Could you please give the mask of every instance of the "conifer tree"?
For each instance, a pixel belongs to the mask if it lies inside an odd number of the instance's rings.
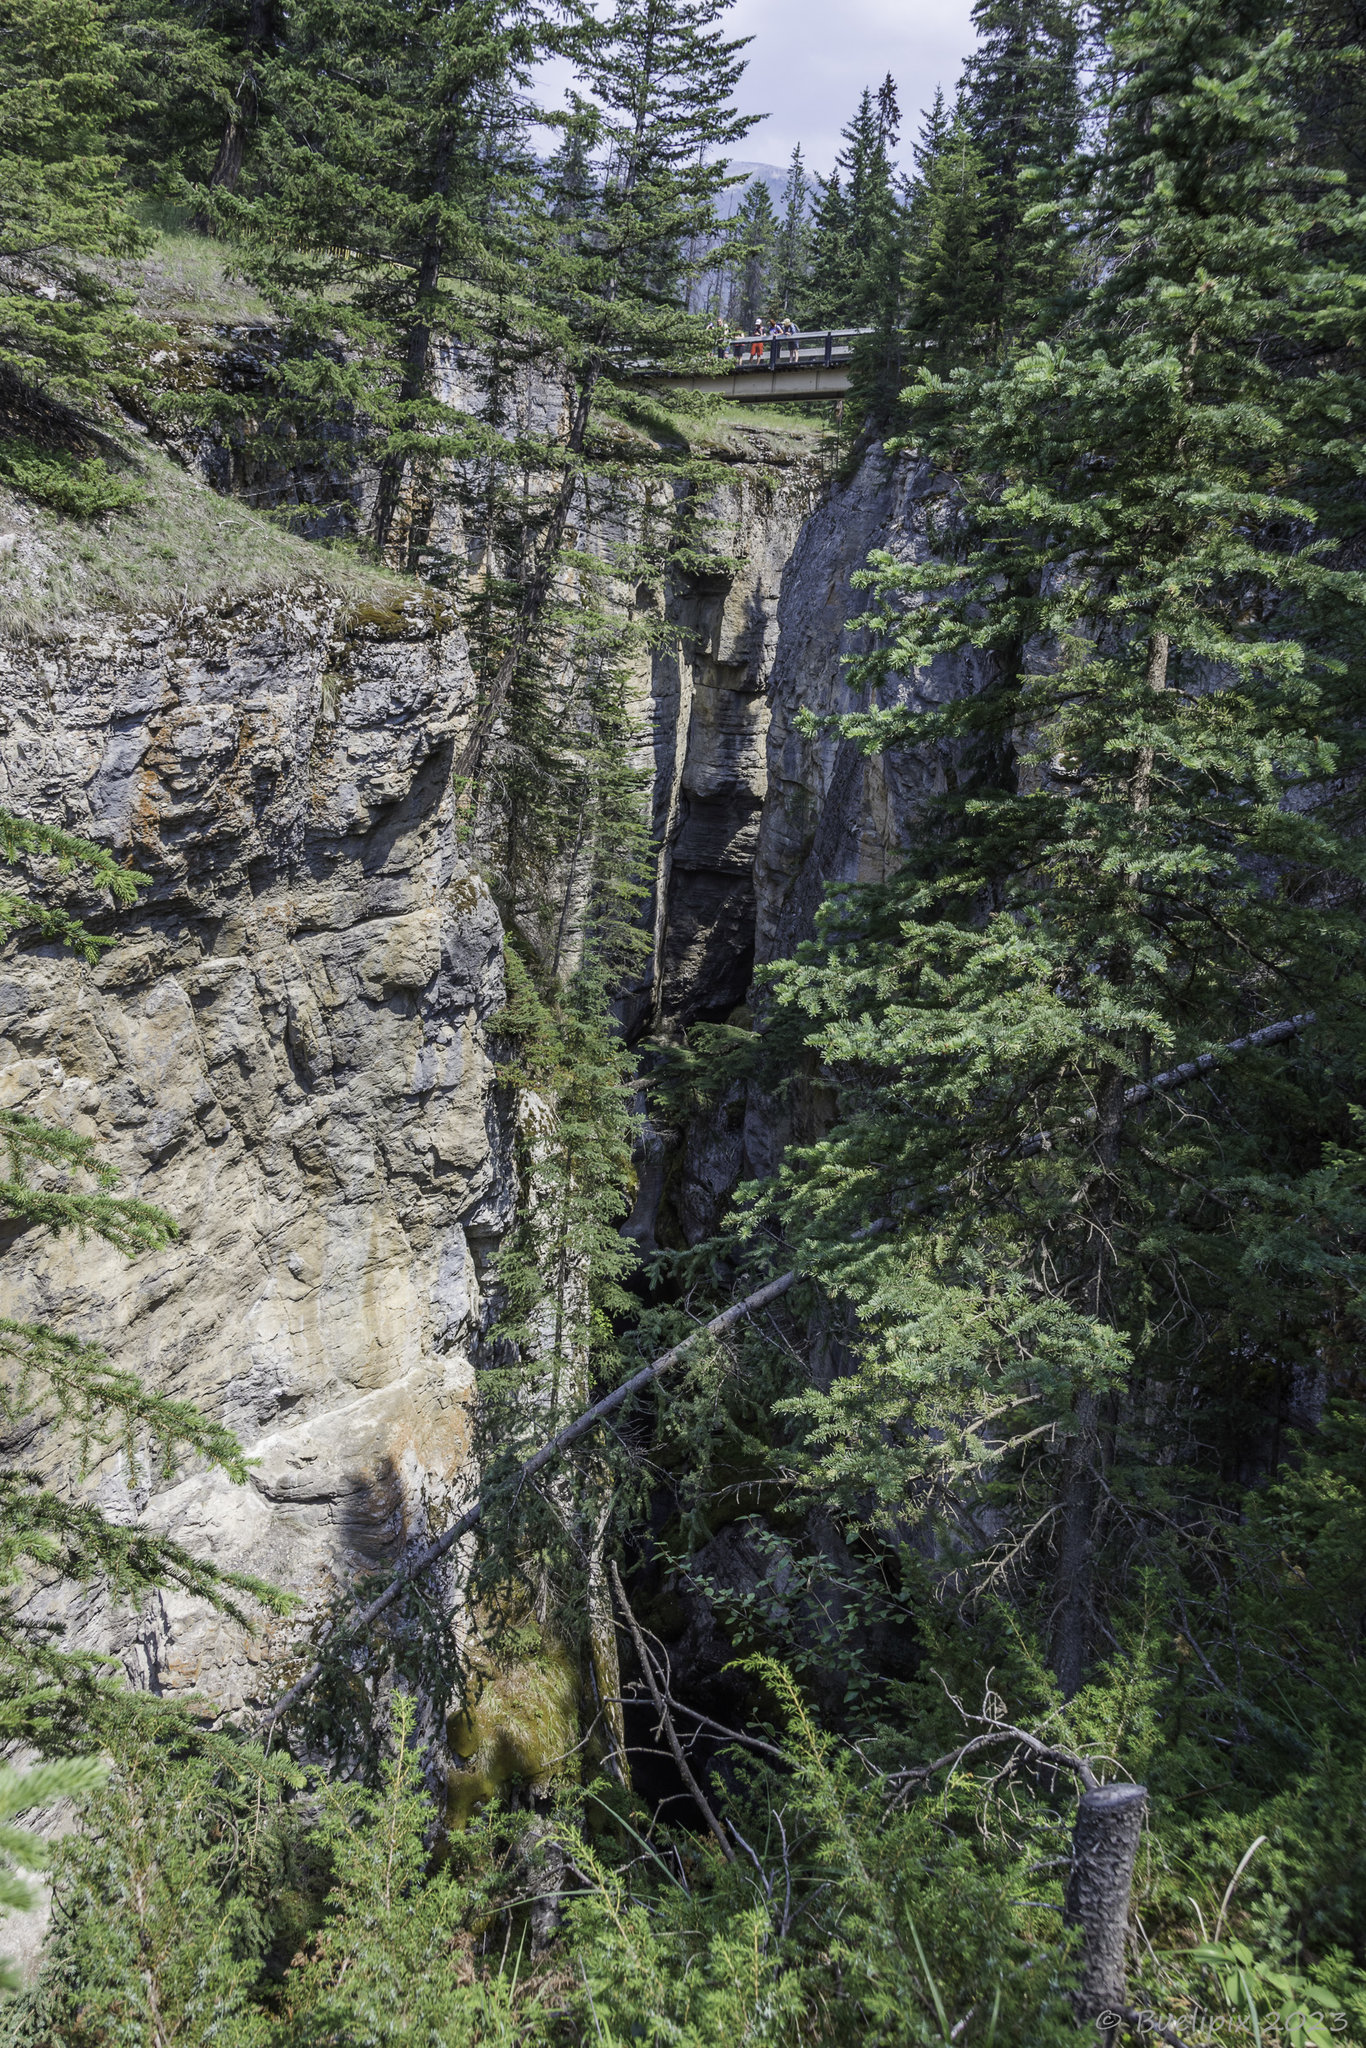
[[[916,153],[917,174],[909,209],[905,326],[911,361],[928,359],[940,373],[988,344],[1000,316],[1001,278],[991,234],[992,201],[984,165],[961,96],[951,117],[945,114],[941,94],[927,118]]]
[[[812,241],[812,280],[818,322],[833,326],[873,325],[882,311],[889,287],[894,291],[900,235],[900,214],[895,192],[892,159],[899,128],[899,113],[894,82],[888,75],[876,94],[865,88],[854,118],[846,129],[831,179],[819,181]]]
[[[799,327],[804,319],[810,257],[810,185],[800,147],[798,143],[793,150],[785,183],[775,245],[773,285],[774,296],[784,314],[792,316]]]
[[[148,244],[120,183],[120,162],[107,132],[118,102],[119,63],[96,0],[5,0],[0,10],[0,398],[11,418],[31,409],[36,394],[96,415],[106,410],[109,392],[134,389],[145,382],[144,358],[162,332],[135,315],[130,294],[110,282],[99,260],[134,255]]]
[[[288,35],[277,53],[254,59],[253,77],[272,110],[259,142],[264,185],[236,195],[223,177],[209,197],[217,217],[252,245],[251,273],[288,323],[289,351],[277,370],[273,416],[292,437],[303,427],[328,437],[335,461],[343,431],[357,456],[378,458],[378,482],[369,521],[378,547],[399,544],[401,500],[411,469],[469,453],[478,444],[468,416],[440,400],[433,383],[433,336],[468,336],[477,325],[478,296],[497,260],[496,220],[526,166],[512,92],[532,49],[529,34],[497,0],[467,0],[454,8],[428,0],[346,0],[341,7],[303,0],[290,11]]]
[[[774,285],[778,221],[765,183],[759,178],[752,180],[728,228],[731,245],[732,295],[727,311],[728,317],[747,329],[767,312]]]
[[[1077,77],[1080,36],[1078,16],[1072,0],[978,0],[972,16],[979,43],[963,68],[964,120],[980,166],[985,213],[983,232],[990,245],[996,296],[990,324],[994,330],[1020,333],[1059,299],[1066,275],[1066,252],[1055,211],[1080,132],[1081,100]]]
[[[1291,44],[1257,0],[1144,0],[1115,30],[1115,82],[1092,182],[1104,266],[1072,331],[989,370],[921,380],[912,397],[916,439],[953,487],[931,561],[872,560],[876,650],[856,667],[873,700],[842,729],[870,751],[914,745],[943,777],[895,882],[834,898],[818,945],[776,976],[777,996],[844,1086],[844,1115],[827,1140],[788,1162],[775,1200],[789,1231],[861,1318],[858,1371],[805,1402],[817,1488],[892,1529],[936,1511],[1003,1585],[1034,1595],[1064,1692],[1076,1690],[1128,1563],[1219,1526],[1222,1464],[1268,1429],[1290,1374],[1338,1342],[1366,1232],[1359,1136],[1362,869],[1355,823],[1366,583],[1340,550],[1354,530],[1362,447],[1360,208],[1296,152]],[[875,696],[888,674],[919,678],[944,657],[970,665],[980,687],[957,701],[880,710]],[[1209,1054],[1218,1083],[1143,1087],[1178,1063]],[[1270,1051],[1238,1043],[1277,1023]],[[981,1516],[1007,1531],[993,1552]]]
[[[121,59],[121,90],[111,113],[111,127],[135,181],[144,188],[192,204],[196,227],[203,233],[211,226],[204,200],[205,188],[236,189],[260,123],[260,64],[279,50],[286,20],[275,0],[210,0],[207,5],[186,4],[186,0],[115,0],[110,12],[110,32]]]

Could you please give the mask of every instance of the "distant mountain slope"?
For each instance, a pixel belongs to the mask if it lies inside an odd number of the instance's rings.
[[[718,210],[723,218],[729,218],[737,209],[748,185],[756,178],[762,179],[777,212],[782,211],[782,199],[787,177],[787,167],[754,161],[731,160],[729,170],[743,181],[726,189],[719,197]],[[815,180],[808,176],[808,189],[814,196]]]

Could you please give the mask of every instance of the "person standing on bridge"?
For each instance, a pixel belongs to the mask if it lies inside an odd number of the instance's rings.
[[[750,352],[751,361],[763,360],[765,329],[763,320],[760,316],[754,323]]]
[[[794,367],[798,364],[799,352],[797,337],[797,330],[791,317],[787,314],[781,322],[781,331],[788,339],[788,356],[789,364]]]

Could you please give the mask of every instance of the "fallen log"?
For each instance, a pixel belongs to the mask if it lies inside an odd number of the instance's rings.
[[[783,1295],[799,1277],[795,1268],[770,1281],[699,1328],[585,1410],[523,1463],[515,1477],[521,1485],[682,1359],[697,1341],[723,1335],[747,1315],[758,1311]],[[451,1526],[407,1562],[378,1596],[337,1628],[332,1636],[355,1634],[381,1615],[418,1576],[439,1560],[480,1523],[485,1507],[478,1499]],[[1128,1089],[1123,1099],[1127,1108],[1155,1094],[1198,1078],[1228,1055],[1277,1043],[1316,1022],[1315,1012],[1307,1012],[1266,1027]],[[263,1726],[270,1728],[318,1680],[324,1666],[319,1659],[263,1715]],[[1025,1156],[1046,1146],[1053,1134],[1040,1133],[1020,1146]],[[853,1235],[860,1238],[887,1228],[887,1219],[878,1219]]]
[[[514,1477],[520,1486],[683,1358],[702,1339],[722,1336],[747,1315],[759,1311],[786,1292],[798,1278],[795,1268],[770,1281],[694,1331],[577,1416],[519,1467]],[[484,1510],[483,1500],[476,1500],[448,1529],[409,1559],[381,1593],[337,1628],[329,1640],[359,1632],[380,1616],[418,1576],[437,1562],[480,1523]],[[311,1688],[324,1668],[320,1658],[263,1714],[263,1725],[269,1728]]]

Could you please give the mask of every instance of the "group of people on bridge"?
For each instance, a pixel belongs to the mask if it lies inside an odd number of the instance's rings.
[[[790,365],[798,362],[798,329],[790,317],[773,315],[767,319],[757,318],[750,332],[739,326],[732,332],[730,325],[725,319],[717,319],[717,355],[720,360],[734,359],[738,364],[743,361],[746,347],[752,361],[761,362],[767,349],[775,342],[780,346],[773,349],[773,363],[776,368],[780,349],[785,341]]]

